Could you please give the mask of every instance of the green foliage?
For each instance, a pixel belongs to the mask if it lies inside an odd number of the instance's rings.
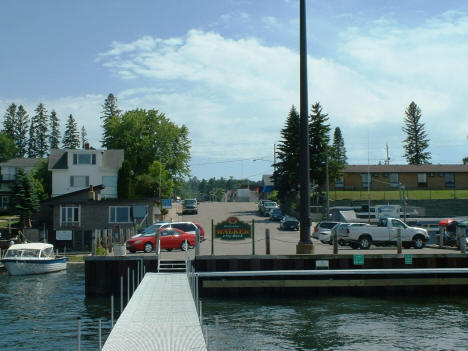
[[[0,162],[4,162],[15,157],[17,150],[16,146],[13,140],[8,136],[6,132],[0,132]]]
[[[98,246],[96,249],[96,256],[107,256],[107,251],[104,247]]]
[[[329,158],[337,163],[342,165],[346,165],[347,159],[343,136],[342,135],[340,127],[336,127],[334,131],[333,142],[332,146],[331,146]]]
[[[29,177],[21,167],[17,171],[11,199],[11,209],[20,216],[20,221],[23,227],[29,226],[29,220],[32,218],[33,214],[37,213],[39,209],[38,192],[34,185],[34,183],[30,176]]]
[[[163,114],[155,110],[150,110],[136,109],[138,110],[128,111],[121,117],[110,117],[107,131],[110,138],[110,143],[106,147],[114,149],[124,149],[125,153],[125,159],[129,161],[132,169],[136,175],[141,175],[145,173],[150,165],[156,160],[160,160],[171,176],[175,183],[182,181],[184,176],[189,175],[190,146],[190,142],[188,138],[188,129],[184,126],[179,127],[173,123]]]
[[[68,119],[62,141],[63,148],[68,149],[75,149],[79,148],[80,144],[79,132],[78,131],[76,122],[72,114],[70,114]]]
[[[81,146],[84,150],[85,146],[85,144],[88,142],[86,129],[84,128],[86,127],[82,126],[81,133]]]
[[[297,192],[300,181],[299,176],[300,152],[300,117],[294,106],[292,106],[288,115],[285,126],[281,131],[281,136],[282,138],[277,146],[275,170],[273,174],[273,178],[276,190],[278,190],[278,198],[284,201],[289,197],[294,196],[295,192]]]
[[[196,177],[193,177],[181,183],[179,187],[175,189],[175,193],[179,195],[183,198],[196,198],[200,200],[213,201],[221,201],[227,190],[243,188],[250,186],[250,188],[258,186],[258,182],[253,182],[247,179],[235,179],[231,177],[228,179],[222,177],[218,179],[214,178],[210,178],[209,180],[200,180]]]
[[[466,158],[465,156],[462,160],[463,165],[464,164],[468,164],[468,155]]]
[[[174,183],[169,173],[165,168],[164,164],[159,163],[158,161],[154,161],[149,167],[147,173],[137,176],[135,188],[136,188],[136,193],[141,196],[157,198],[165,198],[172,196],[174,187]]]
[[[43,104],[41,102],[36,109],[35,114],[31,119],[31,124],[29,130],[28,151],[28,155],[31,159],[36,157],[43,158],[47,153],[49,148],[48,145],[48,119],[47,112]]]
[[[28,143],[27,136],[29,125],[29,117],[26,111],[22,105],[20,105],[16,113],[15,124],[14,137],[13,139],[16,145],[18,150],[17,157],[21,158],[25,157],[27,151],[27,147]]]
[[[328,114],[322,114],[322,107],[318,101],[312,107],[312,113],[310,116],[309,134],[310,162],[310,174],[312,183],[317,185],[320,193],[326,182],[326,170],[327,154],[329,146],[330,136],[329,137],[330,130],[330,126],[328,123]]]
[[[50,117],[50,130],[49,141],[50,149],[58,149],[59,147],[60,141],[59,120],[59,119],[55,111],[56,110],[52,110]]]
[[[403,141],[405,152],[404,156],[407,160],[408,164],[417,165],[430,163],[431,153],[425,150],[428,148],[430,139],[427,136],[427,134],[424,129],[424,123],[421,122],[421,110],[413,100],[410,104],[405,112],[406,117],[404,119],[405,126],[401,129],[407,134],[407,138]]]
[[[38,182],[36,183],[41,185],[36,188],[43,190],[39,192],[39,198],[41,201],[47,199],[51,197],[52,189],[52,172],[48,170],[48,159],[40,162],[36,169],[32,174],[33,178]]]
[[[103,139],[101,140],[102,146],[108,149],[112,148],[112,146],[116,141],[113,132],[116,122],[118,122],[121,116],[121,110],[118,109],[117,104],[117,99],[111,92],[106,99],[102,107],[103,108],[101,118],[103,122]]]
[[[130,198],[131,194],[131,171],[132,173],[130,164],[128,160],[124,160],[124,161],[121,167],[118,172],[118,181],[117,186],[118,198],[121,199],[126,199]]]
[[[3,126],[3,130],[7,136],[13,140],[14,142],[16,139],[16,124],[17,126],[16,120],[17,106],[14,102],[8,106],[4,116]]]

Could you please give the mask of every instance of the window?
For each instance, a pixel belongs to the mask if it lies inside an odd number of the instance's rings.
[[[117,187],[117,176],[102,176],[102,184],[106,187]]]
[[[432,172],[430,172],[429,175],[429,177],[434,177],[434,173]]]
[[[417,176],[417,182],[419,187],[426,187],[427,185],[427,177],[426,173],[418,173]]]
[[[61,209],[61,223],[64,224],[68,223],[69,224],[76,224],[80,222],[80,208],[77,206],[72,206],[62,206]]]
[[[455,187],[455,182],[454,173],[445,173],[445,186],[448,187]]]
[[[89,176],[70,176],[70,186],[73,187],[88,187],[89,185]]]
[[[341,176],[335,179],[335,188],[343,188],[344,186],[344,176]]]
[[[3,209],[8,209],[10,200],[10,196],[0,196],[0,208]]]
[[[372,177],[376,178],[379,177],[379,173],[372,173]]]
[[[366,187],[366,188],[371,186],[371,180],[368,173],[363,173],[361,174],[362,182],[362,187]]]
[[[390,187],[399,187],[399,178],[398,173],[389,173],[389,179]]]
[[[96,163],[96,154],[73,154],[73,164],[91,164],[95,165]]]
[[[130,221],[130,207],[126,206],[113,206],[108,208],[110,213],[109,216],[109,222],[112,223],[129,223]]]
[[[388,178],[389,177],[389,173],[383,173],[382,176]]]

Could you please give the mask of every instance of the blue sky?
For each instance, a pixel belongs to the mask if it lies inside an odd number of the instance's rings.
[[[280,133],[291,105],[299,105],[298,0],[98,1],[38,1],[4,0],[0,2],[0,40],[2,47],[0,58],[0,114],[12,102],[25,105],[30,115],[40,102],[57,111],[63,128],[67,116],[72,112],[80,128],[84,125],[93,146],[100,147],[101,123],[99,117],[102,103],[109,93],[116,95],[121,109],[154,108],[164,112],[174,123],[188,125],[192,142],[192,174],[200,178],[219,177],[248,177],[253,181],[272,171],[273,145],[280,140]],[[307,4],[309,103],[321,102],[333,128],[339,126],[343,133],[350,164],[375,164],[385,159],[385,144],[389,145],[390,163],[404,164],[402,145],[404,137],[401,127],[406,108],[412,100],[419,104],[429,137],[433,163],[459,163],[468,153],[468,120],[466,110],[468,39],[468,3],[464,1],[420,1],[308,0]]]

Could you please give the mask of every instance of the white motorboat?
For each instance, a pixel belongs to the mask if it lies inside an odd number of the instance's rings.
[[[25,244],[15,244],[10,246],[2,260],[2,262],[10,275],[23,275],[49,273],[66,269],[67,259],[66,257],[57,257],[55,254],[53,245],[44,243],[27,243]]]

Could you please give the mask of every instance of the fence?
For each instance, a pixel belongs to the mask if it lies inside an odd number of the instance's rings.
[[[334,190],[330,191],[329,196],[331,201],[344,200],[356,200],[354,201],[375,200],[385,201],[392,200],[401,200],[402,193],[398,190],[372,190],[368,191],[365,189],[360,190]],[[433,200],[438,199],[442,200],[461,199],[468,199],[468,189],[449,189],[445,190],[431,189],[405,189],[404,193],[407,200]]]

